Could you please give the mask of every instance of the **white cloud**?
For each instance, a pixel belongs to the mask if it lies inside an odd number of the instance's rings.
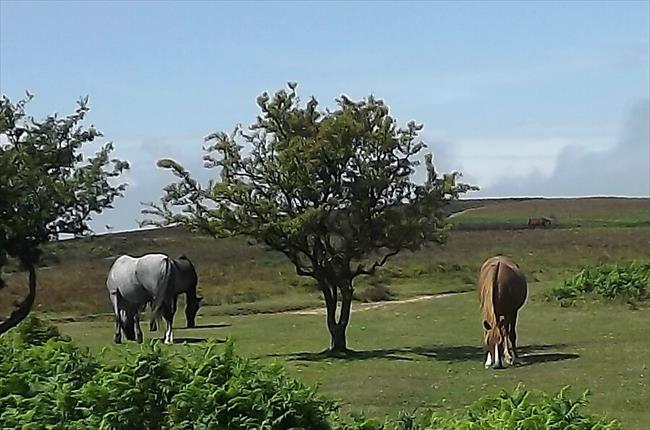
[[[593,146],[566,145],[556,155],[552,171],[545,174],[533,173],[524,174],[514,171],[502,173],[498,179],[483,189],[480,195],[491,196],[567,196],[602,195],[650,196],[650,101],[646,100],[635,106],[630,112],[618,143],[609,147]]]

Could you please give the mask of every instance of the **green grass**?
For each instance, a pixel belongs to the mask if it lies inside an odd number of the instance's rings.
[[[350,346],[359,352],[348,359],[333,359],[317,354],[328,344],[323,315],[278,314],[239,316],[201,316],[197,322],[209,328],[176,330],[176,339],[194,341],[206,338],[224,339],[229,336],[236,338],[238,350],[247,356],[284,363],[292,375],[309,384],[318,384],[325,394],[342,400],[346,409],[381,417],[405,408],[432,407],[441,411],[452,411],[501,388],[511,389],[521,382],[528,388],[552,392],[571,384],[577,392],[589,388],[594,393],[588,410],[619,419],[627,429],[647,429],[650,425],[646,402],[650,394],[648,371],[650,356],[647,341],[650,336],[650,311],[647,307],[633,312],[617,304],[596,303],[565,309],[544,300],[545,293],[555,284],[546,282],[531,284],[531,297],[520,314],[519,337],[525,365],[500,371],[484,370],[480,339],[481,330],[476,296],[472,293],[407,304],[400,304],[354,313],[348,335]],[[136,345],[111,346],[112,324],[107,322],[62,323],[60,330],[95,351],[108,347],[102,356],[107,360],[122,360],[120,351],[137,349]],[[193,348],[191,344],[174,348]]]

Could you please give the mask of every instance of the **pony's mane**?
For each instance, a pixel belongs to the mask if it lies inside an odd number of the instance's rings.
[[[486,266],[480,275],[479,280],[480,284],[479,287],[482,315],[483,319],[493,326],[494,328],[497,323],[494,308],[493,293],[494,295],[494,287],[498,273],[498,267],[501,262],[497,261]]]

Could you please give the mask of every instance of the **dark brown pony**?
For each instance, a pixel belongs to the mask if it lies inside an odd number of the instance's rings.
[[[481,267],[479,275],[478,286],[484,329],[483,341],[487,356],[485,364],[486,369],[492,366],[499,368],[503,366],[504,361],[510,364],[515,364],[517,358],[516,345],[516,324],[518,312],[525,302],[527,295],[527,283],[525,277],[517,265],[507,257],[497,256],[485,261]]]
[[[551,224],[552,220],[548,218],[543,217],[541,218],[529,218],[528,223],[528,227],[532,228],[539,227],[545,227]]]

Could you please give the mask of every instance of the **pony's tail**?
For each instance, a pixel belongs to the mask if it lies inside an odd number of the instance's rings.
[[[497,286],[500,261],[498,261],[494,266],[489,267],[481,277],[480,298],[483,319],[492,325],[497,324],[495,312],[495,299],[497,294],[498,284]]]
[[[165,305],[167,304],[167,299],[174,280],[171,260],[169,257],[165,257],[164,262],[164,272],[159,282],[156,295],[152,303],[152,308],[150,320],[150,324],[158,321],[160,318]]]
[[[493,276],[491,282],[491,294],[492,308],[494,311],[496,301],[496,297],[498,293],[498,279],[499,269],[501,262],[497,261],[496,265],[494,267],[493,272]],[[496,315],[494,315],[494,319],[495,319],[494,323],[498,325],[498,321]]]

